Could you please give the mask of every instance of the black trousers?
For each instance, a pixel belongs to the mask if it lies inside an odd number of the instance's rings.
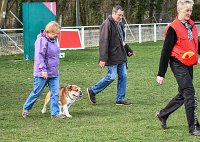
[[[173,73],[177,81],[178,85],[178,94],[169,102],[165,108],[160,111],[160,114],[163,119],[167,119],[171,113],[172,113],[178,109],[178,108],[184,104],[185,108],[186,115],[189,129],[189,132],[193,132],[195,128],[195,126],[198,126],[199,128],[199,124],[196,116],[195,115],[195,92],[193,84],[193,66],[189,67],[183,64],[179,61],[176,59],[171,59],[170,62],[170,66]]]

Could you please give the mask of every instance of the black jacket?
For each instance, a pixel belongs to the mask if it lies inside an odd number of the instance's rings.
[[[123,42],[121,38],[120,37],[117,26],[113,19],[112,20],[111,14],[102,24],[100,28],[99,52],[100,56],[100,61],[105,61],[106,63],[106,65],[111,65],[118,64],[127,63],[127,56],[125,48],[123,46]],[[122,29],[123,31],[123,28]]]

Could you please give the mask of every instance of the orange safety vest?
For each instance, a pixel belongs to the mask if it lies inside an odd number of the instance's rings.
[[[193,40],[189,40],[188,37],[188,31],[182,23],[177,18],[168,26],[170,26],[175,30],[177,37],[177,41],[173,48],[171,53],[171,57],[174,57],[184,64],[188,66],[190,66],[194,65],[198,63],[198,31],[195,25],[194,21],[190,20],[188,20],[189,24],[193,25],[192,26],[192,28]],[[166,33],[169,27],[166,30],[165,35],[166,37]]]

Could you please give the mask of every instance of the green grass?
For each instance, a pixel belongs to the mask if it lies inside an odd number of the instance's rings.
[[[128,69],[128,74],[127,93],[126,98],[134,104],[130,107],[115,106],[116,80],[106,89],[97,96],[97,105],[91,105],[88,100],[86,92],[86,88],[95,83],[106,74],[106,68],[102,70],[98,67],[98,49],[94,48],[76,51],[72,50],[65,51],[66,57],[60,61],[60,85],[62,86],[70,84],[74,84],[78,85],[82,88],[84,95],[82,99],[78,101],[70,108],[70,112],[73,117],[62,120],[54,119],[50,118],[49,108],[47,114],[41,114],[42,105],[48,88],[45,89],[41,97],[38,99],[30,113],[30,117],[26,119],[22,118],[21,113],[24,102],[33,86],[33,78],[32,74],[33,66],[33,61],[23,61],[23,55],[3,56],[0,57],[0,81],[1,85],[0,90],[0,141],[5,142],[55,142],[59,141],[82,142],[170,142],[187,142],[200,141],[200,138],[189,135],[184,108],[182,107],[170,116],[168,123],[169,129],[165,130],[161,129],[158,121],[155,117],[156,112],[166,105],[171,98],[177,94],[177,84],[169,67],[164,85],[160,86],[155,81],[159,63],[160,53],[162,46],[162,42],[155,43],[149,42],[140,44],[132,44],[131,47],[136,51],[136,56],[129,58]],[[197,65],[194,69],[194,83],[197,92],[200,92],[200,70]],[[198,109],[198,117],[200,113]]]

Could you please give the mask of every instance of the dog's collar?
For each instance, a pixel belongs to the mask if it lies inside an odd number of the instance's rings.
[[[71,97],[71,93],[69,91],[69,97],[71,100],[75,100]]]

